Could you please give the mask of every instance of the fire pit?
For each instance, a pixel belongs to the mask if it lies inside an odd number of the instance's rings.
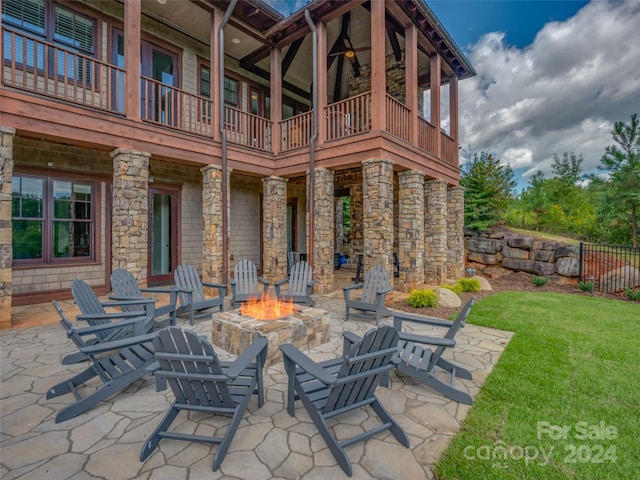
[[[268,341],[268,352],[265,367],[278,363],[283,359],[278,346],[283,343],[291,343],[297,347],[303,349],[311,348],[329,341],[330,332],[327,311],[311,307],[293,305],[296,310],[272,320],[264,319],[262,313],[256,314],[262,318],[257,319],[244,313],[239,309],[227,312],[214,313],[212,323],[212,343],[235,355],[241,354],[252,342],[256,336],[265,336]],[[271,302],[275,300],[266,300]]]

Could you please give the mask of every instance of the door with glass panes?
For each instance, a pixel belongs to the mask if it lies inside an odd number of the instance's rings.
[[[149,239],[148,284],[154,284],[169,283],[173,282],[173,273],[178,261],[178,230],[179,220],[178,216],[179,208],[178,202],[179,198],[179,191],[168,188],[149,188]]]

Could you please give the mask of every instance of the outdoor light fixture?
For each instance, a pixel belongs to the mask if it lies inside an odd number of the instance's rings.
[[[162,5],[166,4],[167,0],[157,0],[158,3]]]
[[[238,44],[241,43],[240,39],[236,38],[233,38],[232,41],[234,44]]]
[[[350,58],[354,58],[355,56],[355,52],[352,50],[346,50],[344,53],[345,57]]]

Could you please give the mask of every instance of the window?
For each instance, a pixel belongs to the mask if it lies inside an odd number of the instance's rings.
[[[12,230],[13,262],[54,263],[76,259],[93,260],[95,256],[94,241],[94,184],[90,182],[74,181],[22,175],[15,175],[12,180]]]
[[[91,83],[93,63],[77,54],[93,57],[95,53],[95,21],[57,4],[43,0],[2,0],[2,22],[18,31],[13,35],[8,31],[4,31],[4,57],[5,61],[12,61],[12,54],[15,50],[15,63],[43,71],[45,67],[45,59],[47,59],[47,70],[56,75]],[[63,47],[45,53],[45,41]],[[15,39],[15,47],[11,44]],[[26,34],[35,39],[27,38]]]
[[[198,92],[200,96],[210,100],[211,97],[211,80],[209,67],[201,63],[199,66],[199,79]],[[209,100],[202,100],[201,111],[201,116],[203,120],[210,121],[211,118],[212,102]]]
[[[225,104],[232,105],[230,106],[238,107],[238,100],[237,96],[238,90],[238,81],[227,77],[224,77],[224,100]]]

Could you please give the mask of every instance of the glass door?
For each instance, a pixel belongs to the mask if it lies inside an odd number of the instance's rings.
[[[177,231],[178,221],[177,217],[178,207],[178,191],[150,188],[149,229],[149,251],[148,284],[168,283],[173,282],[173,272],[177,264]]]

